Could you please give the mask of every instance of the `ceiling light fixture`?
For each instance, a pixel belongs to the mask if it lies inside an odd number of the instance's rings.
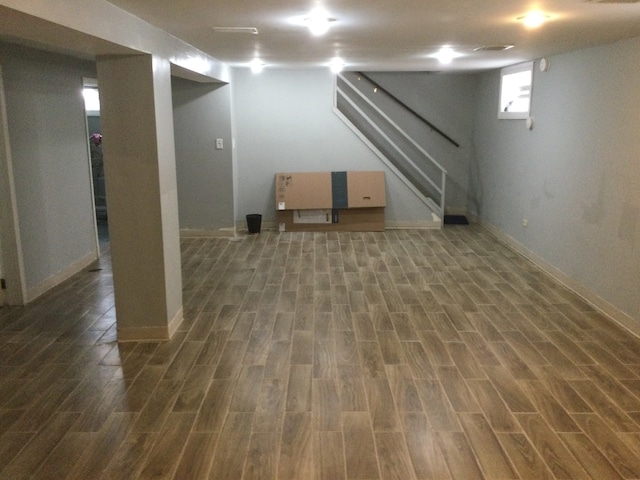
[[[542,12],[538,11],[532,11],[523,16],[517,17],[516,21],[517,20],[522,22],[526,28],[538,28],[548,20],[549,20],[550,16]]]
[[[345,65],[343,61],[339,58],[337,57],[333,59],[332,59],[330,63],[330,68],[333,73],[340,73],[343,69]]]
[[[437,59],[440,63],[445,64],[449,64],[455,58],[456,58],[462,55],[454,51],[454,49],[448,46],[444,46],[436,53],[431,56]]]
[[[250,63],[250,67],[252,72],[255,73],[259,73],[263,71],[265,65],[264,64],[259,58],[254,58]]]
[[[309,16],[304,19],[304,22],[314,36],[319,36],[324,34],[328,32],[330,25],[330,23],[335,21],[335,19],[331,18],[324,12],[320,10],[314,10]]]

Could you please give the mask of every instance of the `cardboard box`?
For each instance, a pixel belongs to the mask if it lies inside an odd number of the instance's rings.
[[[293,210],[293,223],[310,224],[328,224],[332,223],[333,215],[333,209],[306,209],[304,210]]]
[[[355,232],[378,231],[384,231],[385,227],[384,207],[374,207],[370,208],[332,209],[331,222],[327,223],[325,218],[322,219],[323,223],[303,223],[295,221],[295,216],[298,214],[298,210],[283,210],[277,211],[277,221],[279,225],[279,231],[348,231]]]
[[[384,171],[340,171],[338,172],[317,172],[279,173],[275,174],[276,192],[276,208],[279,231],[383,231],[385,227],[384,210],[386,198]]]
[[[313,172],[279,173],[275,174],[276,210],[335,209],[379,207],[386,207],[386,197],[384,171],[344,171],[340,172]]]
[[[382,207],[386,206],[386,197],[384,171],[347,171],[348,208],[378,207]]]
[[[313,209],[332,209],[332,201],[331,172],[314,172],[312,173],[279,173],[275,175],[276,199],[276,210]]]

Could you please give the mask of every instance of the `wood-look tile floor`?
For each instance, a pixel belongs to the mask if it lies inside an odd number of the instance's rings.
[[[95,267],[103,270],[83,272],[25,308],[0,308],[0,479],[296,479],[599,479],[640,479],[640,340],[616,325],[474,224],[437,231],[388,231],[384,233],[263,233],[233,241],[223,238],[195,238],[182,240],[185,320],[171,342],[117,344],[112,286],[108,255]]]

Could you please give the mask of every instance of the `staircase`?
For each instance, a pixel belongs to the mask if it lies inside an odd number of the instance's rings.
[[[435,131],[458,147],[457,143],[409,107],[362,72],[347,72],[336,75],[335,99],[334,111],[414,194],[425,206],[432,219],[427,226],[433,228],[441,228],[444,221],[446,170],[407,133],[398,124],[380,105],[392,103],[409,114],[417,121]],[[383,103],[377,99],[384,99]]]

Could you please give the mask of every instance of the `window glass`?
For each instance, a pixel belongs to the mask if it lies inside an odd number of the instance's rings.
[[[505,119],[523,119],[530,116],[530,108],[532,84],[533,61],[526,63],[502,69],[501,74],[500,101],[498,118]]]
[[[83,93],[85,104],[85,110],[89,113],[100,112],[99,94],[97,88],[86,87],[83,89]]]

